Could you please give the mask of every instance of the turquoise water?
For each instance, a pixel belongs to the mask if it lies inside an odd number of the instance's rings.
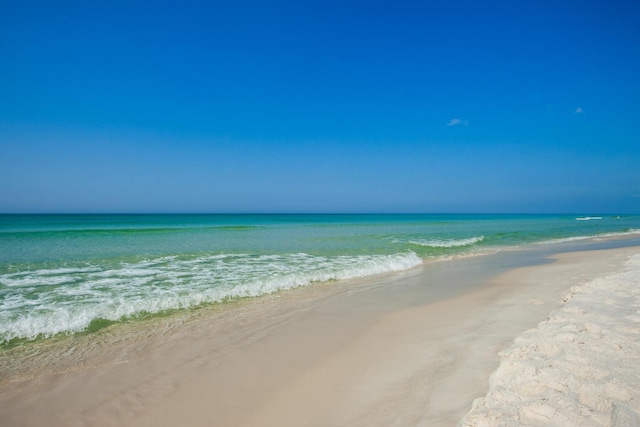
[[[426,260],[542,242],[563,242],[590,238],[640,234],[640,216],[510,215],[0,215],[0,345],[95,329],[101,325],[177,310],[186,310],[231,299],[256,296],[321,282],[354,278],[405,270],[420,265]]]

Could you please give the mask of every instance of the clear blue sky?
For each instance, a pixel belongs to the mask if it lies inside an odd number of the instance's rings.
[[[255,1],[195,2],[77,1],[0,1],[0,212],[601,212],[640,213],[640,2],[636,1]]]

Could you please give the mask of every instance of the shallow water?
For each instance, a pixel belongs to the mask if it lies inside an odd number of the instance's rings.
[[[592,216],[589,220],[573,215],[180,215],[0,215],[0,345],[9,346],[62,334],[96,331],[115,322],[130,322],[241,298],[258,296],[309,285],[403,271],[435,259],[473,255],[531,244],[580,246],[589,239],[610,240],[615,237],[640,236],[640,216]]]

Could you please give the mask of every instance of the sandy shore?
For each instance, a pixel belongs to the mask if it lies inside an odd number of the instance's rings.
[[[404,426],[408,425],[451,426],[461,421],[474,401],[488,393],[490,376],[511,352],[498,354],[511,346],[515,338],[544,321],[551,312],[570,306],[561,299],[572,287],[581,286],[597,278],[623,272],[626,261],[640,248],[629,248],[567,253],[553,257],[556,261],[522,268],[486,268],[493,256],[446,262],[405,273],[399,277],[374,279],[369,282],[320,286],[241,304],[238,309],[202,314],[183,322],[159,321],[151,328],[116,334],[118,338],[92,348],[80,336],[63,342],[61,346],[31,353],[27,358],[40,361],[31,365],[27,359],[4,363],[5,377],[0,386],[0,419],[9,426],[65,425],[198,426]],[[474,406],[487,406],[491,393]],[[498,374],[493,376],[492,390],[496,389]],[[470,426],[476,422],[470,414],[466,420]]]
[[[592,280],[584,285],[574,287],[563,296],[564,305],[553,312],[535,328],[522,333],[508,350],[500,353],[501,362],[498,369],[492,374],[489,392],[484,398],[478,398],[460,426],[544,426],[555,425],[583,427],[592,426],[640,426],[640,254],[636,254],[627,262],[625,271]]]

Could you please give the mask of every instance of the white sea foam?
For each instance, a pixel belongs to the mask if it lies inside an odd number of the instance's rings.
[[[64,268],[42,269],[31,271],[7,274],[0,276],[0,285],[11,287],[26,287],[35,286],[58,285],[77,280],[75,275],[79,274],[97,271],[96,267],[89,266],[84,268]]]
[[[60,285],[66,283],[73,283],[76,279],[72,275],[51,276],[32,274],[22,274],[20,275],[13,275],[13,277],[4,277],[0,278],[0,284],[9,287],[26,287],[37,286]]]
[[[463,239],[455,239],[447,240],[433,239],[427,240],[421,239],[411,240],[407,243],[426,247],[439,248],[448,248],[470,246],[480,242],[484,240],[484,236],[480,236]]]
[[[602,220],[602,217],[593,217],[588,216],[584,217],[578,217],[575,219],[581,221],[598,220]]]
[[[203,303],[219,302],[229,298],[252,297],[308,285],[317,282],[349,279],[405,270],[422,264],[423,260],[412,252],[398,254],[324,257],[302,253],[283,255],[265,255],[261,256],[242,254],[205,255],[188,259],[180,259],[176,257],[145,260],[138,263],[122,263],[119,268],[105,268],[101,271],[96,267],[68,271],[60,269],[40,270],[0,276],[0,283],[5,285],[0,303],[0,343],[16,338],[33,338],[85,330],[95,319],[117,320],[146,313],[158,313],[166,310],[190,308]],[[51,284],[48,288],[41,287],[42,283]]]
[[[563,243],[568,242],[585,240],[594,239],[604,239],[620,237],[630,237],[636,235],[640,235],[640,229],[631,229],[631,230],[620,232],[600,233],[591,235],[575,236],[564,238],[560,238],[547,240],[539,242],[536,242],[536,244]]]

